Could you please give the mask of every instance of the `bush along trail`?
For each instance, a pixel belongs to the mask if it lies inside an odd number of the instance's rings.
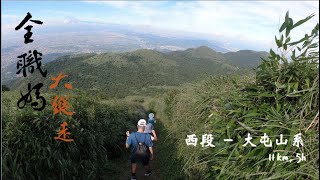
[[[294,23],[287,12],[285,19],[279,30],[279,34],[276,38],[277,51],[271,49],[269,57],[264,59],[253,74],[248,74],[212,77],[199,83],[183,87],[178,90],[173,90],[160,97],[154,99],[150,104],[161,119],[160,131],[161,143],[158,147],[160,149],[158,155],[162,158],[158,160],[163,179],[290,179],[294,180],[301,179],[319,179],[319,33],[319,23],[300,39],[290,39],[290,31],[302,25],[315,15],[311,15]],[[203,149],[199,143],[203,134],[213,134],[213,143],[215,147]],[[293,162],[277,161],[269,161],[269,154],[279,153],[290,158]],[[198,146],[187,146],[185,140],[190,134],[195,134],[198,139]],[[266,133],[272,141],[272,147],[266,147],[259,139]],[[249,132],[252,136],[252,142],[257,147],[243,146]],[[280,133],[288,141],[286,145],[276,145],[276,138],[280,138]],[[304,145],[297,147],[294,143],[300,133]],[[299,162],[298,156],[303,154],[306,160]],[[223,142],[224,139],[233,139],[232,143]]]
[[[145,111],[143,107],[136,103],[130,103],[118,100],[114,102],[105,102],[99,99],[80,94],[73,94],[71,103],[76,112],[71,118],[64,118],[64,116],[56,118],[52,115],[52,111],[49,107],[40,112],[34,112],[31,107],[20,110],[14,110],[16,101],[12,101],[18,93],[12,92],[6,92],[3,101],[4,108],[3,111],[3,146],[2,150],[3,154],[3,170],[2,179],[71,179],[117,179],[117,174],[120,170],[118,161],[123,155],[123,133],[136,127],[133,126],[137,119],[144,116]],[[67,121],[75,142],[67,143],[54,140],[57,130],[63,121]],[[45,97],[49,99],[50,94]]]

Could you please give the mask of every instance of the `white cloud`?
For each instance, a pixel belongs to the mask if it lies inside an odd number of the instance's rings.
[[[232,1],[209,1],[177,2],[172,6],[170,6],[166,9],[157,7],[163,2],[145,2],[106,1],[94,3],[103,4],[117,8],[120,10],[126,9],[128,12],[117,17],[118,22],[133,24],[144,24],[159,27],[165,27],[169,29],[189,31],[211,34],[214,37],[221,36],[250,43],[255,43],[269,46],[271,41],[278,32],[279,27],[284,18],[286,11],[290,10],[290,16],[296,22],[314,12],[318,15],[312,21],[305,24],[303,28],[295,30],[293,37],[307,32],[319,21],[318,14],[319,7],[318,2],[314,1],[301,2],[297,1],[240,1],[236,2]],[[108,21],[111,19],[105,19]]]
[[[114,23],[136,25],[148,25],[157,28],[186,31],[207,34],[207,37],[217,40],[221,40],[232,45],[234,41],[250,44],[255,47],[269,47],[273,45],[274,35],[277,35],[280,24],[283,21],[286,11],[289,10],[294,22],[307,16],[315,12],[316,16],[312,20],[293,32],[293,38],[310,31],[319,20],[319,6],[317,1],[222,1],[184,1],[170,2],[158,1],[154,2],[148,1],[84,1],[85,3],[98,4],[98,5],[112,7],[115,11],[109,15],[100,14],[98,15],[88,9],[88,14],[84,15],[80,12],[76,14],[68,12],[59,12],[60,17],[54,17],[46,19],[47,24],[51,25],[73,22],[77,22],[77,18],[86,21],[93,21],[99,23]],[[8,29],[10,25],[8,23],[2,30]],[[6,18],[11,19],[15,19],[15,17],[11,17],[7,14]],[[51,15],[55,12],[49,12]]]

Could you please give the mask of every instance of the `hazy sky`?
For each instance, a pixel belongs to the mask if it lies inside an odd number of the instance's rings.
[[[64,2],[56,1],[43,2],[39,1],[24,2],[20,1],[13,2],[7,1],[1,1],[2,9],[2,27],[1,31],[5,34],[14,32],[14,28],[25,17],[27,12],[31,13],[34,19],[42,20],[47,26],[62,25],[66,26],[71,22],[75,23],[78,21],[90,21],[100,23],[114,23],[136,25],[148,25],[152,27],[173,30],[180,30],[201,33],[205,33],[209,39],[219,37],[225,39],[225,43],[232,45],[233,41],[237,41],[241,40],[247,43],[251,43],[253,47],[271,47],[274,43],[274,35],[278,34],[279,22],[283,21],[286,11],[289,10],[294,22],[316,12],[316,17],[309,23],[294,32],[297,36],[309,32],[312,27],[318,22],[319,1],[255,1],[239,1],[235,2],[231,1],[172,1],[168,2],[164,1],[136,1],[132,2],[122,1],[68,1]]]

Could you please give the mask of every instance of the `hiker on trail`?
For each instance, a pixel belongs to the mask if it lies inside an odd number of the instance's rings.
[[[154,124],[153,125],[153,127],[156,122],[156,120],[154,118],[154,113],[149,113],[149,118],[148,123]]]
[[[146,127],[144,132],[147,133],[149,133],[151,136],[152,141],[157,141],[158,139],[156,133],[154,129],[154,125],[156,121],[155,122],[154,115],[153,113],[149,113],[149,118],[148,123]]]
[[[147,133],[151,135],[151,140],[153,141],[157,141],[158,139],[155,131],[154,128],[153,130],[154,126],[153,124],[149,122],[146,126],[144,132],[145,133]]]
[[[149,165],[149,160],[153,160],[153,144],[151,139],[151,135],[147,133],[144,133],[145,128],[146,124],[146,120],[142,119],[140,119],[137,124],[137,128],[138,128],[137,132],[132,132],[130,135],[129,131],[126,132],[127,138],[126,144],[126,148],[130,148],[131,156],[130,155],[131,163],[131,180],[136,180],[136,173],[137,163],[138,161],[142,162],[143,165],[146,171],[144,176],[149,176],[151,175],[151,171]]]

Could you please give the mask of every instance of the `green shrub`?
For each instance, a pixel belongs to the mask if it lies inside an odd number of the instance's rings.
[[[232,91],[235,91],[237,87],[231,81],[238,78],[231,76],[219,76],[217,77],[209,77],[204,81],[194,85],[185,86],[179,90],[169,92],[164,96],[162,101],[158,99],[155,106],[157,117],[161,119],[157,124],[156,128],[162,127],[164,128],[157,129],[162,137],[158,147],[160,151],[158,155],[162,157],[159,160],[161,164],[160,168],[163,173],[164,179],[204,179],[209,170],[207,164],[202,162],[211,151],[208,149],[203,151],[199,143],[197,147],[195,147],[186,145],[185,140],[187,135],[196,134],[199,142],[200,142],[202,134],[211,133],[213,132],[209,123],[208,115],[212,112],[212,107],[219,108],[215,106],[220,97],[228,97]],[[253,79],[252,77],[241,76],[238,80],[244,83]],[[218,125],[215,129],[219,129]]]
[[[280,29],[280,38],[276,38],[276,43],[279,49],[280,53],[270,50],[270,56],[263,61],[256,71],[255,79],[250,74],[237,77],[215,77],[193,86],[181,89],[178,93],[168,93],[164,98],[163,102],[158,104],[158,109],[164,125],[169,131],[166,140],[174,139],[177,151],[174,159],[180,159],[183,165],[182,173],[177,173],[177,177],[182,175],[186,179],[319,179],[319,173],[319,132],[317,128],[319,117],[319,65],[318,35],[319,27],[318,23],[312,30],[310,34],[306,34],[303,38],[293,41],[289,38],[291,31],[313,17],[312,15],[294,24],[288,13]],[[215,147],[207,150],[200,147],[187,146],[185,142],[186,136],[196,134],[200,142],[202,134],[213,134]],[[268,161],[269,154],[278,152],[292,159],[296,157],[296,153],[304,153],[307,160],[298,164],[296,159],[292,162]],[[299,148],[292,146],[293,136],[301,132],[304,146]],[[265,132],[273,142],[273,148],[268,148],[260,143],[260,138]],[[275,140],[281,133],[289,142],[284,146],[275,146]],[[242,147],[249,132],[253,136],[252,142],[258,147]],[[227,138],[233,139],[232,143],[222,142]],[[169,152],[171,148],[166,148],[164,154]],[[162,169],[169,171],[166,166]]]
[[[285,20],[280,29],[280,39],[276,39],[276,43],[279,49],[280,55],[270,49],[270,55],[258,68],[256,74],[256,82],[248,85],[232,97],[232,101],[221,101],[221,106],[228,103],[231,108],[223,108],[224,115],[214,116],[212,120],[212,128],[220,127],[222,131],[214,131],[218,139],[232,137],[236,142],[235,146],[226,147],[221,153],[215,149],[211,156],[213,158],[212,162],[208,163],[212,167],[208,177],[214,177],[232,179],[236,179],[240,178],[247,179],[262,179],[266,178],[273,179],[311,179],[319,179],[318,162],[319,131],[315,129],[310,129],[315,121],[318,117],[319,101],[319,73],[318,65],[319,61],[318,38],[319,24],[315,26],[312,32],[299,40],[292,42],[290,38],[290,31],[302,24],[313,17],[312,15],[294,24],[287,11]],[[249,131],[253,137],[253,143],[258,144],[261,136],[265,133],[271,138],[274,144],[272,148],[267,148],[262,144],[258,145],[254,148],[243,148],[244,138]],[[268,155],[277,152],[281,152],[281,155],[286,155],[291,159],[295,159],[293,162],[268,161]],[[301,132],[304,142],[304,146],[299,148],[292,146],[293,136]],[[274,141],[282,133],[289,142],[285,147],[275,145]],[[307,160],[306,162],[296,163],[296,155],[298,153],[304,153]],[[218,125],[227,126],[226,129]]]
[[[3,138],[3,179],[105,179],[112,176],[119,171],[112,160],[121,156],[125,138],[124,132],[135,127],[132,122],[136,121],[140,116],[139,112],[143,111],[142,107],[137,105],[121,103],[115,104],[108,104],[102,103],[92,97],[74,96],[70,97],[70,102],[76,113],[72,117],[65,115],[58,115],[54,116],[52,110],[49,106],[40,112],[35,111],[31,108],[26,106],[23,110],[13,109],[16,105],[12,99],[17,99],[11,94],[4,94],[4,98],[3,105],[11,108],[4,109]],[[68,131],[71,132],[70,138],[74,138],[74,142],[66,142],[54,140],[57,135],[56,133],[60,130],[60,125],[65,120],[68,124]]]

